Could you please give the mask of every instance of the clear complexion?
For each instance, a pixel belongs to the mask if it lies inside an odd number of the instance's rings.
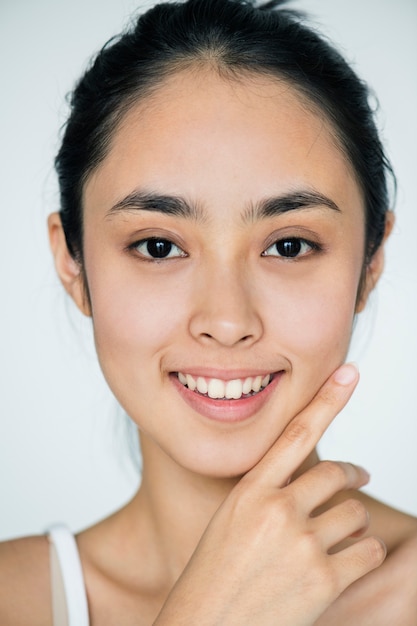
[[[296,92],[283,82],[250,76],[237,81],[224,80],[208,70],[176,74],[148,100],[139,103],[127,115],[115,135],[110,152],[86,184],[84,197],[85,225],[85,261],[97,349],[103,371],[118,400],[141,429],[143,446],[148,440],[181,467],[209,476],[238,476],[250,469],[274,442],[290,419],[310,401],[318,388],[347,355],[363,259],[364,217],[361,193],[347,161],[325,120],[306,107]]]

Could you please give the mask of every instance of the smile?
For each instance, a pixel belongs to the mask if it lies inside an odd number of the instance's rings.
[[[206,378],[201,376],[195,377],[187,373],[178,372],[177,376],[180,383],[185,387],[192,391],[212,399],[226,400],[233,399],[238,400],[244,397],[249,397],[257,394],[271,382],[272,375],[247,377],[243,379],[235,379],[227,381],[215,378]]]

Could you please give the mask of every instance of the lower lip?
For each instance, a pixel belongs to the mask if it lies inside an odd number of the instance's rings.
[[[192,391],[180,383],[176,374],[171,374],[170,377],[175,387],[185,402],[194,410],[206,418],[219,422],[228,423],[242,422],[249,419],[260,410],[267,401],[276,388],[282,376],[283,372],[275,373],[271,382],[263,389],[254,395],[232,400],[219,400],[208,397]]]

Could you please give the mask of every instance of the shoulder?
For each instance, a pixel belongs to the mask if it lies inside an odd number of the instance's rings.
[[[359,625],[373,623],[383,626],[390,626],[395,623],[404,626],[415,626],[417,611],[417,531],[408,537],[402,539],[394,549],[388,553],[386,560],[381,566],[353,585],[346,593],[346,599],[350,600],[354,607],[353,614],[355,623]]]
[[[393,623],[395,622],[411,626],[416,623],[417,609],[417,529],[408,537],[401,541],[398,545],[388,556],[385,564],[385,576],[387,595],[391,601],[389,606],[387,602],[386,610],[392,612]]]
[[[364,503],[370,514],[370,526],[367,533],[376,535],[383,539],[387,547],[387,557],[382,565],[351,585],[321,617],[314,626],[333,626],[336,622],[342,626],[355,623],[358,626],[366,626],[371,623],[380,626],[390,626],[395,623],[404,626],[415,626],[417,611],[417,519],[377,501],[362,493],[353,495]]]
[[[52,626],[49,565],[49,546],[47,537],[41,536],[17,539],[0,543],[0,625],[5,626],[17,626],[30,624],[34,626]]]
[[[387,546],[388,555],[405,545],[411,545],[417,535],[417,518],[413,516],[393,508],[361,492],[358,497],[362,500],[369,512],[370,518],[369,534],[373,534],[378,536],[383,539]]]

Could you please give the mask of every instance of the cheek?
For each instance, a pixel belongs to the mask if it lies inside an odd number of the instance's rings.
[[[269,302],[268,309],[274,313],[269,317],[268,327],[273,329],[270,334],[276,347],[276,352],[285,356],[291,368],[286,383],[285,405],[278,396],[276,402],[276,414],[280,416],[280,424],[284,425],[310,402],[320,388],[329,377],[346,358],[351,337],[356,295],[356,279],[354,275],[345,275],[334,281],[316,280],[304,283],[293,290],[288,288],[285,294],[277,295]]]
[[[270,325],[276,328],[274,332],[277,343],[295,368],[308,368],[313,372],[323,371],[328,374],[344,360],[349,346],[355,309],[357,282],[356,272],[349,275],[341,273],[334,279],[328,277],[321,281],[311,280],[289,290],[288,285],[284,295],[277,295],[269,305],[269,309],[276,312],[270,319]]]
[[[101,264],[100,272],[94,271],[94,262],[87,269],[91,299],[95,341],[98,355],[103,372],[111,387],[116,394],[119,387],[134,386],[136,390],[141,380],[145,380],[153,364],[159,369],[158,365],[165,348],[178,333],[181,327],[183,294],[175,281],[164,281],[163,287],[158,280],[140,277],[134,269],[118,266],[116,262],[105,267]]]
[[[344,290],[339,293],[335,290],[330,292],[323,291],[319,299],[316,294],[306,295],[300,306],[300,316],[303,309],[306,313],[298,326],[298,333],[295,335],[298,355],[303,352],[307,355],[314,350],[315,355],[322,353],[324,357],[333,352],[346,351],[351,333],[356,295],[355,289],[351,288],[348,292]]]

